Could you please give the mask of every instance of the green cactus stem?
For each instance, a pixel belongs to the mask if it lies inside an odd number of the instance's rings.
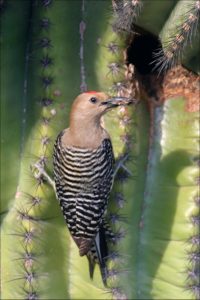
[[[190,288],[187,282],[188,274],[191,268],[187,253],[193,251],[198,254],[198,246],[193,246],[195,236],[200,233],[196,225],[191,223],[191,217],[199,212],[195,200],[198,195],[198,183],[196,180],[198,176],[199,168],[194,161],[199,152],[198,139],[198,112],[188,113],[185,109],[185,100],[179,97],[173,99],[166,101],[163,107],[156,108],[154,112],[154,134],[151,144],[144,197],[144,208],[141,220],[141,229],[139,251],[138,280],[138,297],[141,299],[151,298],[156,299],[164,299],[163,298],[173,299],[175,294],[178,299],[195,299],[195,293],[192,289],[195,284],[200,285],[191,279]]]
[[[191,44],[199,44],[199,36],[195,41],[194,39],[198,32],[200,13],[200,1],[196,0],[192,1],[179,1],[165,24],[160,33],[160,37],[162,42],[162,48],[164,49],[155,53],[156,68],[158,68],[160,72],[165,71],[181,62],[182,59],[185,52],[186,48],[191,48]]]
[[[18,182],[20,161],[20,157],[23,146],[23,141],[22,134],[24,124],[20,121],[24,119],[24,113],[26,97],[26,79],[27,57],[27,52],[28,48],[27,43],[27,37],[29,30],[30,6],[30,2],[12,2],[8,1],[0,3],[3,5],[4,9],[1,13],[1,28],[3,28],[1,35],[2,42],[1,57],[1,68],[3,76],[1,76],[1,142],[1,212],[4,213],[8,208],[12,199],[14,198]],[[18,21],[18,26],[12,27],[12,24],[16,24]]]
[[[182,16],[182,1],[133,1],[140,7],[130,32],[129,21],[127,33],[113,30],[112,3],[108,1],[72,0],[65,1],[59,0],[23,1],[8,0],[2,16],[3,54],[6,58],[2,71],[7,74],[3,80],[3,115],[4,136],[3,151],[13,157],[9,164],[3,163],[3,171],[9,168],[3,180],[5,187],[2,196],[4,202],[3,211],[7,209],[2,222],[2,299],[187,299],[198,299],[200,286],[199,279],[199,144],[199,106],[198,99],[199,95],[198,76],[180,66],[159,74],[152,63],[155,51],[164,44],[165,30],[174,10],[177,16]],[[34,165],[38,163],[52,176],[52,156],[54,140],[60,131],[69,126],[69,115],[72,101],[80,92],[86,90],[100,90],[111,94],[129,96],[139,100],[136,108],[131,107],[115,109],[106,116],[103,122],[112,138],[116,161],[122,165],[116,175],[106,218],[112,230],[109,236],[108,279],[108,287],[104,288],[98,266],[95,269],[93,282],[89,277],[87,257],[80,257],[76,246],[70,236],[54,193],[45,178]],[[188,47],[184,45],[185,57],[180,63],[196,61],[198,47],[194,46],[194,52],[188,52]],[[6,46],[6,40],[13,41],[13,48]],[[180,20],[179,30],[184,23]],[[15,119],[14,128],[11,119]],[[8,187],[8,194],[4,191]],[[112,1],[117,4],[121,1]]]
[[[68,49],[68,36],[76,32],[63,32],[63,28],[67,28],[66,24],[69,20],[72,12],[79,15],[77,8],[72,2],[67,2],[64,6],[54,1],[48,9],[42,6],[42,2],[33,2],[32,8],[33,19],[31,23],[33,27],[29,36],[31,46],[29,55],[31,56],[30,65],[27,76],[27,93],[28,103],[26,111],[26,129],[25,133],[23,155],[21,163],[19,186],[12,208],[5,218],[2,229],[2,243],[4,248],[2,253],[4,274],[3,279],[2,297],[7,299],[44,298],[48,299],[51,297],[63,299],[68,298],[68,261],[69,237],[63,219],[59,216],[60,212],[55,196],[43,179],[34,168],[34,164],[39,160],[44,166],[51,166],[52,154],[52,148],[55,137],[59,131],[62,120],[66,119],[70,109],[70,102],[79,91],[79,82],[77,78],[77,72],[69,71],[69,68],[63,66],[63,62],[69,61],[69,56],[73,58],[76,67],[76,50],[73,57]],[[52,58],[52,64],[45,65],[40,61],[47,57]],[[70,44],[78,51],[78,34],[75,39]],[[53,77],[53,81],[48,85],[44,84],[44,78]],[[66,89],[66,81],[75,88],[71,92]],[[78,28],[78,17],[73,20],[74,28]],[[56,45],[62,44],[58,51]],[[10,5],[14,4],[11,0]]]

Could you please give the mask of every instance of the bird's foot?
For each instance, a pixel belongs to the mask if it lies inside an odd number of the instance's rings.
[[[34,173],[34,176],[38,178],[39,178],[43,177],[53,189],[56,195],[55,181],[54,183],[54,181],[48,174],[45,170],[43,165],[38,162],[34,163],[36,164],[31,165],[31,169]]]
[[[126,154],[124,156],[118,159],[115,165],[114,172],[114,178],[115,178],[119,170],[120,169],[122,168],[124,170],[130,175],[128,176],[132,176],[133,175],[131,171],[125,166],[125,162],[128,160],[128,156],[130,155]]]

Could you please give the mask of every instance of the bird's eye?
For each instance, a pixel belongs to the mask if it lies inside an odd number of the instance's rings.
[[[97,98],[93,97],[91,98],[90,99],[90,103],[91,101],[94,105],[97,101]]]

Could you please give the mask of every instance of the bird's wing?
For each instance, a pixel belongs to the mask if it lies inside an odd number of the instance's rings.
[[[113,178],[113,173],[114,157],[111,143],[109,139],[105,139],[102,143],[101,147],[101,151],[100,155],[98,154],[99,158],[95,160],[92,166],[95,175],[89,183],[85,185],[84,190],[82,195],[85,195],[85,199],[92,199],[89,201],[82,202],[77,200],[77,211],[79,208],[82,213],[80,220],[77,220],[78,226],[80,221],[80,227],[82,227],[82,232],[86,231],[91,233],[91,238],[96,236],[97,233],[107,206],[108,199],[112,184]],[[84,219],[85,223],[81,223]]]

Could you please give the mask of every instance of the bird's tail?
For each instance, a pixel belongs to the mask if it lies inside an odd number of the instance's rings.
[[[95,240],[95,245],[97,256],[102,278],[102,280],[105,286],[107,286],[107,272],[106,259],[108,255],[108,249],[106,237],[105,230],[104,226],[100,226],[99,232],[97,234]]]
[[[100,268],[102,279],[103,282],[106,287],[107,285],[107,268],[106,263],[108,255],[108,249],[107,240],[112,238],[112,234],[114,236],[109,226],[106,221],[103,221],[100,227],[93,244],[90,250],[87,254],[87,256],[89,264],[89,269],[90,277],[92,280],[94,274],[95,264],[98,263]]]

